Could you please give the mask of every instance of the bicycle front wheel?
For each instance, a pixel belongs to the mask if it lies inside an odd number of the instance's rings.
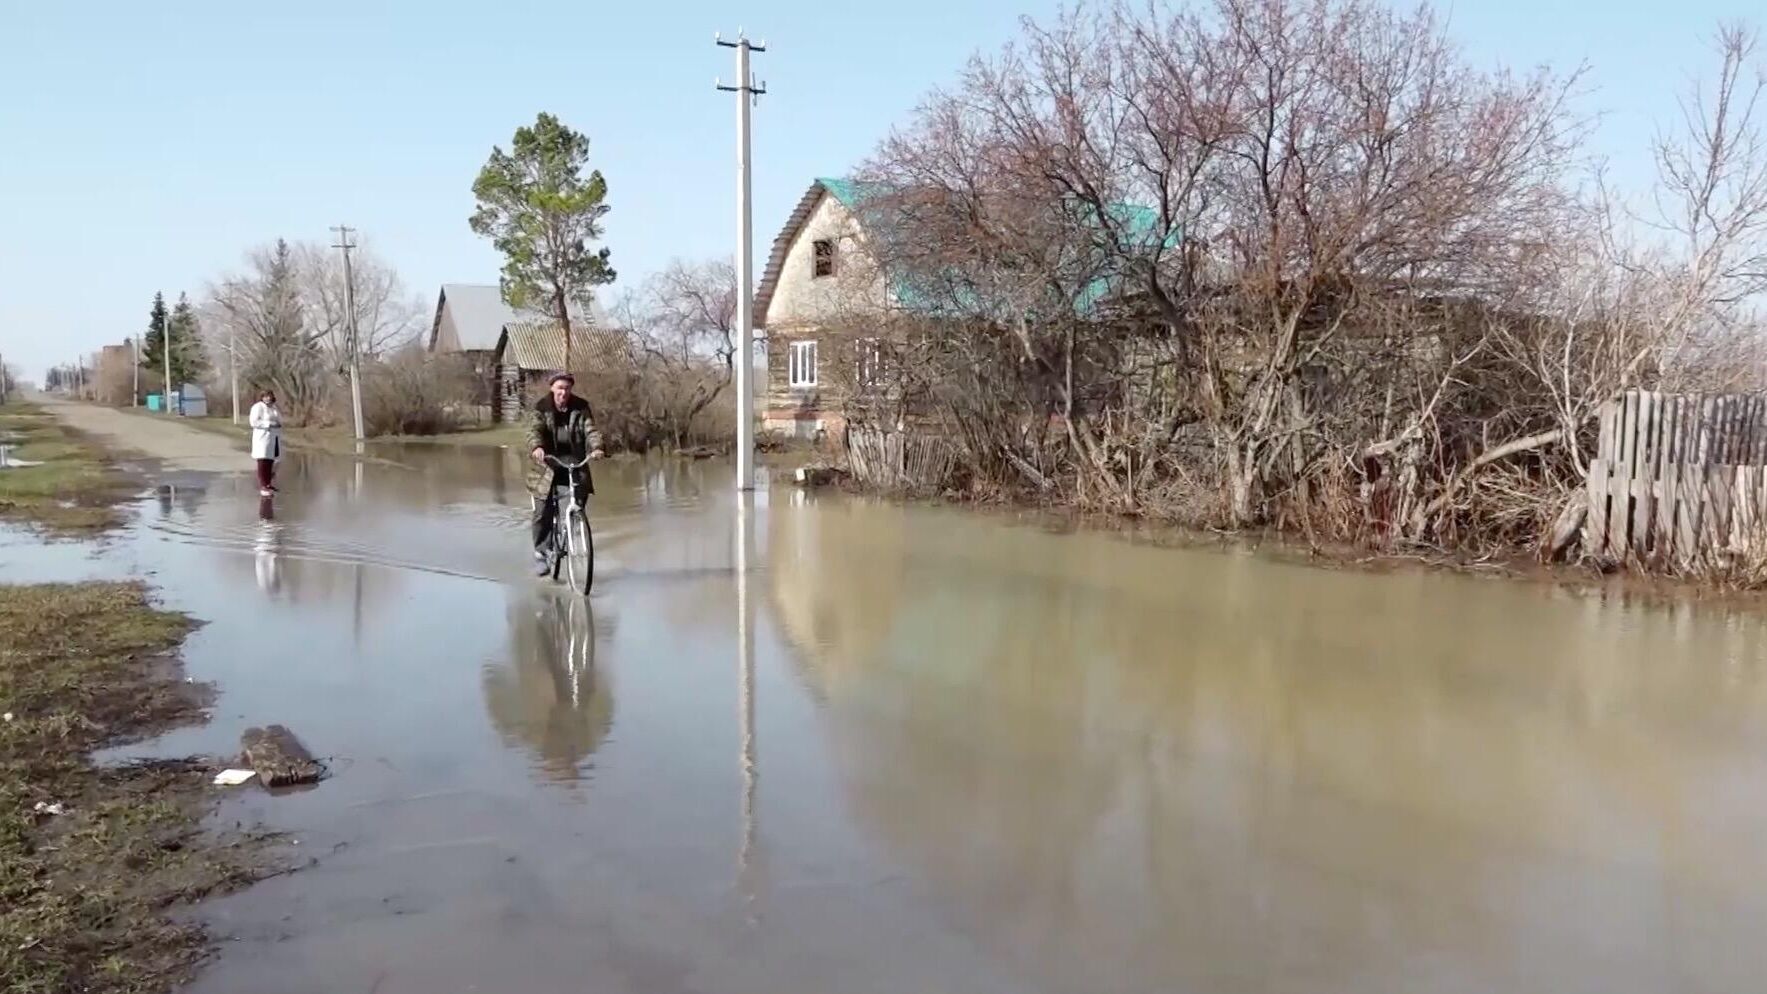
[[[582,512],[572,508],[567,515],[567,557],[569,576],[572,588],[586,595],[590,592],[593,583],[594,553],[591,534],[586,517]]]

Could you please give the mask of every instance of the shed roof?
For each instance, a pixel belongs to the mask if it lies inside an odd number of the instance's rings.
[[[548,319],[511,321],[503,327],[497,347],[498,362],[529,371],[552,371],[564,368],[564,334],[558,322]],[[598,327],[572,329],[572,364],[579,371],[628,365],[624,336],[619,331]]]
[[[533,310],[518,311],[504,302],[501,288],[496,284],[442,284],[429,343],[429,349],[435,350],[444,310],[450,316],[462,351],[494,350],[498,345],[504,326],[517,321],[544,321],[550,319],[545,313]],[[606,323],[598,303],[592,297],[587,311],[579,305],[572,305],[572,319],[586,318],[589,323],[599,325]]]

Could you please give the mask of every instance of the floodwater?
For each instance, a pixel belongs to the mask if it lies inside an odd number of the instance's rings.
[[[1759,990],[1767,952],[1767,616],[1440,574],[1327,572],[1238,552],[1157,549],[1101,534],[1057,534],[1014,519],[771,488],[739,502],[720,463],[609,464],[597,472],[598,591],[586,602],[524,575],[524,494],[514,457],[502,451],[408,446],[367,465],[314,456],[286,461],[276,506],[260,506],[246,477],[186,477],[147,501],[139,528],[92,553],[52,552],[57,575],[151,569],[169,603],[210,621],[186,647],[191,676],[220,685],[214,723],[158,743],[163,752],[225,752],[247,725],[281,721],[332,762],[335,776],[315,789],[275,797],[244,788],[221,815],[289,829],[319,865],[203,907],[224,947],[195,992],[572,992],[733,994],[983,992],[1703,992]]]

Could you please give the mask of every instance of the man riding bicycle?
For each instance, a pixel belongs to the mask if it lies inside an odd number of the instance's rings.
[[[556,372],[548,379],[548,391],[532,409],[528,437],[533,464],[527,474],[528,485],[535,498],[532,525],[532,534],[537,573],[543,576],[550,573],[556,520],[558,516],[558,491],[569,484],[565,469],[547,460],[554,459],[571,465],[603,457],[601,432],[595,426],[589,403],[573,393],[574,378],[569,372]],[[580,510],[593,490],[592,479],[586,466],[573,471],[576,475],[576,497]]]

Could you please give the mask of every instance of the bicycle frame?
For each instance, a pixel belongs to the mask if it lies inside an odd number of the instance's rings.
[[[574,547],[576,540],[572,523],[574,515],[582,519],[586,538],[588,530],[588,520],[585,512],[578,504],[575,473],[588,465],[589,459],[570,462],[548,455],[545,462],[565,471],[565,485],[561,488],[548,483],[552,491],[545,499],[555,499],[562,489],[564,498],[555,514],[552,532],[552,575],[556,581],[565,559],[579,553]],[[592,557],[589,565],[590,575],[584,579],[592,583]],[[576,566],[573,562],[571,569],[574,584]],[[587,553],[593,557],[592,541]],[[582,589],[587,593],[587,582]],[[535,501],[543,499],[535,495]]]

